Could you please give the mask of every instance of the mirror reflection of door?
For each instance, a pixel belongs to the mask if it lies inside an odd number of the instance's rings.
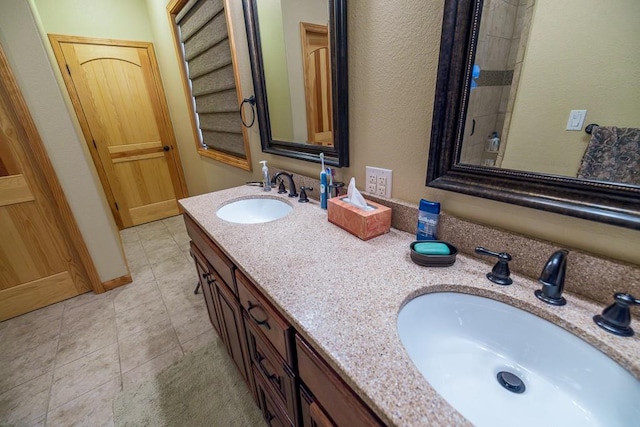
[[[329,146],[333,146],[331,77],[328,26],[301,22],[300,27],[303,53],[304,81],[308,138],[310,144]]]

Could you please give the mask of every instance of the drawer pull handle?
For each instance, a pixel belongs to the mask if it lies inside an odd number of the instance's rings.
[[[281,385],[280,378],[277,374],[270,374],[262,362],[265,358],[260,352],[256,351],[257,361],[258,366],[263,373],[269,380],[274,382],[277,383],[278,389],[281,389]]]
[[[268,318],[265,313],[266,318],[263,320],[258,320],[251,312],[253,309],[258,308],[262,309],[259,305],[253,305],[251,301],[247,301],[249,306],[247,310],[248,314],[252,320],[258,324],[258,325],[262,325],[266,326],[266,328],[270,330],[271,328],[268,322]]]
[[[275,418],[275,415],[271,414],[268,409],[265,409],[266,415],[266,421],[268,425],[271,425],[271,421]]]

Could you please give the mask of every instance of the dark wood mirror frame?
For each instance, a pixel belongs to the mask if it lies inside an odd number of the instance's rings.
[[[432,187],[600,222],[633,229],[640,230],[640,188],[629,185],[602,182],[519,171],[460,164],[459,160],[467,108],[472,67],[474,63],[477,37],[483,0],[446,0],[445,4],[428,165],[426,185]]]
[[[262,148],[262,152],[320,163],[320,153],[324,153],[326,165],[344,167],[349,166],[348,133],[348,78],[347,55],[347,27],[346,0],[328,0],[329,12],[329,24],[331,61],[334,147],[327,147],[274,140],[272,136],[269,115],[263,63],[258,20],[257,15],[257,0],[243,0],[243,5],[253,79]]]

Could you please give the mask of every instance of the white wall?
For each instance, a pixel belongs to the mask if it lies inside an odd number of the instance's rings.
[[[14,73],[72,211],[95,265],[100,278],[104,282],[128,274],[121,248],[119,234],[110,212],[94,167],[85,144],[77,132],[55,76],[35,19],[28,2],[21,0],[3,0],[0,4],[0,41]]]

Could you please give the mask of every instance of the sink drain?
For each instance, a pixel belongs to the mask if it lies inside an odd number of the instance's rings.
[[[509,391],[518,394],[523,393],[526,389],[524,382],[520,378],[514,374],[506,371],[500,371],[497,375],[497,379],[500,385]]]

